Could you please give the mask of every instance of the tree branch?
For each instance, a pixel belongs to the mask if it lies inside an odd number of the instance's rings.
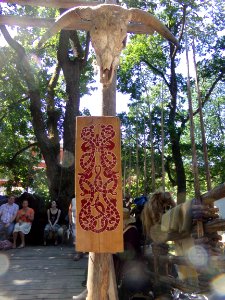
[[[74,57],[79,59],[83,59],[84,55],[83,50],[80,43],[79,38],[77,34],[77,31],[75,30],[73,31],[71,31],[70,34],[69,38],[70,38],[72,49],[73,49]]]
[[[49,155],[48,149],[50,145],[49,140],[46,133],[45,123],[42,111],[42,105],[40,97],[40,91],[39,86],[36,80],[34,75],[33,68],[30,66],[29,61],[24,48],[16,41],[11,37],[4,25],[0,25],[0,29],[4,37],[7,42],[15,51],[17,55],[17,70],[20,71],[28,87],[28,93],[30,100],[30,107],[32,119],[32,123],[36,137],[38,141],[41,148],[42,153],[46,159],[46,155]]]
[[[203,108],[205,104],[206,104],[210,97],[218,82],[224,77],[225,73],[225,68],[214,81],[204,98],[204,101],[202,101],[202,106]],[[195,115],[199,113],[199,108],[192,114]],[[188,116],[185,120],[184,123],[188,122],[190,117],[189,118],[189,114]]]
[[[184,31],[185,24],[186,14],[186,10],[187,6],[185,4],[183,7],[183,14],[181,22],[181,29],[178,39],[179,45],[180,43],[180,42],[182,39]],[[177,47],[176,46],[172,55],[173,59],[176,55],[178,53],[176,52],[180,49]]]
[[[166,158],[165,165],[165,170],[167,171],[168,177],[172,185],[172,186],[176,186],[177,185],[177,181],[172,178],[172,176],[170,166],[170,158]]]
[[[84,66],[87,62],[89,52],[90,44],[90,32],[87,32],[86,37],[86,44],[84,57],[83,62]]]
[[[50,140],[55,144],[59,143],[59,135],[57,127],[59,118],[59,112],[56,111],[54,98],[55,94],[55,88],[57,84],[60,73],[61,68],[59,64],[60,63],[57,63],[54,71],[48,85],[47,92],[47,100],[46,98],[47,104],[47,112],[48,118],[47,122],[48,132]]]
[[[162,71],[157,68],[151,64],[143,57],[140,59],[151,69],[156,73],[162,77],[165,83],[170,90],[170,86],[169,83],[166,78]]]
[[[39,143],[36,142],[32,143],[28,145],[16,152],[10,160],[8,164],[12,165],[17,157],[18,156],[25,151],[30,148],[39,145],[37,144]]]

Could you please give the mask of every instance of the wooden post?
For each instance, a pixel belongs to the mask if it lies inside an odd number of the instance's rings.
[[[117,290],[117,286],[115,280],[115,275],[113,262],[112,258],[112,254],[106,253],[96,253],[90,252],[89,255],[88,272],[87,287],[88,291],[87,300],[118,300]],[[102,85],[102,116],[116,116],[116,74],[115,72],[111,85],[107,86]]]
[[[190,81],[189,59],[188,54],[188,48],[187,31],[186,31],[185,32],[185,43],[186,53],[187,73],[187,92],[189,108],[190,126],[191,147],[192,151],[192,172],[194,176],[194,181],[195,199],[195,203],[197,204],[201,204],[200,184],[199,180],[199,176],[197,158],[197,154],[195,141],[194,132],[195,127],[194,124],[194,119],[192,103],[192,99]],[[204,231],[203,224],[202,220],[197,220],[197,224],[198,236],[199,238],[203,236],[204,235]],[[185,25],[185,30],[186,30],[186,24]]]
[[[165,165],[164,156],[164,152],[165,144],[164,146],[165,141],[164,130],[164,94],[163,83],[162,81],[161,88],[161,132],[162,146],[161,150],[162,154],[161,156],[162,168],[162,186],[164,192],[165,190]]]

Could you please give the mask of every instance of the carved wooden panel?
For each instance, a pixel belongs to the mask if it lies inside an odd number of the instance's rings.
[[[77,117],[76,124],[76,165],[75,170],[76,208],[76,248],[78,251],[102,253],[111,253],[123,251],[123,225],[122,202],[121,158],[120,143],[120,122],[118,117]]]

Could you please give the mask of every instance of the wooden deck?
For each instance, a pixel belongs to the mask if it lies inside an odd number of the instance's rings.
[[[85,268],[87,267],[88,257],[86,256],[79,261],[75,262],[72,260],[74,251],[73,247],[63,246],[53,247],[55,246],[28,246],[23,249],[13,249],[6,251],[0,251],[0,300],[16,300],[49,299],[54,299],[71,300],[73,296],[79,294],[84,288],[81,283],[85,278]]]

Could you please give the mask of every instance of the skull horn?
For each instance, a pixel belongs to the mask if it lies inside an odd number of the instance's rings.
[[[92,10],[92,8],[87,6],[79,6],[81,7],[76,7],[66,11],[60,16],[56,20],[53,26],[48,30],[45,33],[41,38],[41,39],[38,44],[38,47],[40,47],[50,38],[56,34],[56,33],[65,28],[73,27],[74,29],[83,30],[89,31],[91,26]]]
[[[149,13],[141,10],[139,9],[132,8],[128,10],[132,13],[131,22],[141,23],[145,25],[150,27],[156,31],[165,38],[170,41],[175,45],[178,47],[179,47],[179,43],[175,37],[173,35],[167,28],[166,26],[159,21],[156,17]]]

